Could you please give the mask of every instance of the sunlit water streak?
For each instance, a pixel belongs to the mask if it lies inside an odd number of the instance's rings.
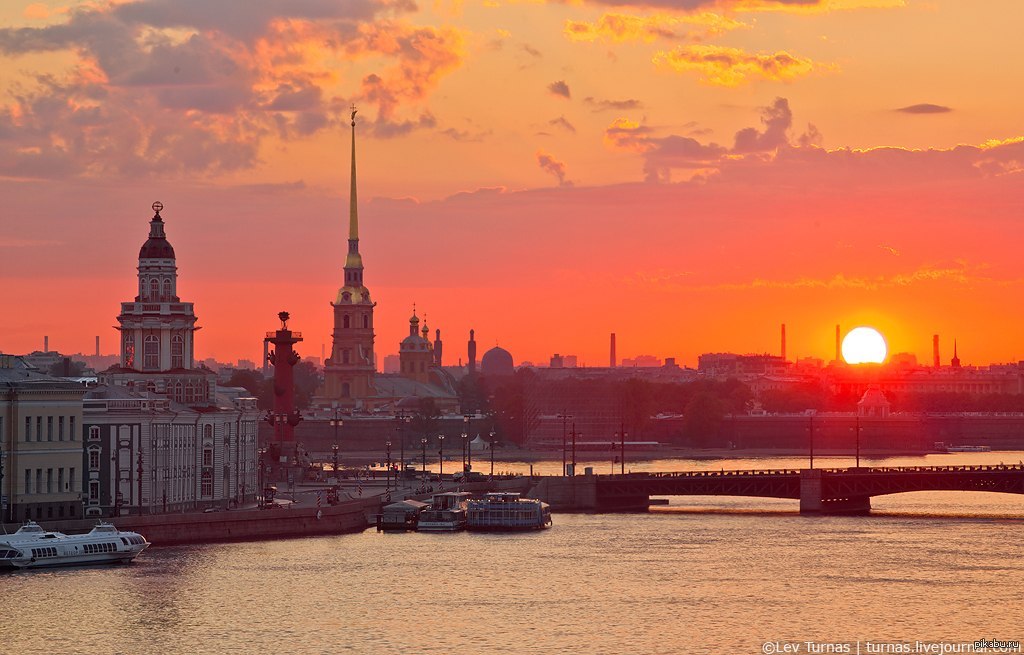
[[[795,501],[747,498],[677,498],[645,515],[556,514],[553,529],[530,534],[382,534],[371,531],[345,536],[152,549],[131,566],[59,569],[0,575],[0,653],[758,653],[764,641],[928,640],[971,641],[984,637],[1024,639],[1024,497],[983,493],[924,492],[875,498],[871,517],[800,517]],[[758,460],[758,468],[789,467],[786,460]],[[669,471],[678,462],[658,462],[653,468]],[[704,462],[713,469],[727,462]]]

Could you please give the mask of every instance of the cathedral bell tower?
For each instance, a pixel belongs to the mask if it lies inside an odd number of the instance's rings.
[[[374,380],[376,369],[374,354],[373,310],[375,306],[363,281],[363,264],[359,251],[356,167],[355,126],[356,110],[353,106],[351,116],[352,136],[349,233],[344,271],[344,285],[340,288],[332,305],[334,314],[331,354],[325,362],[325,383],[322,401],[333,402],[344,408],[368,407],[364,401],[375,395]]]

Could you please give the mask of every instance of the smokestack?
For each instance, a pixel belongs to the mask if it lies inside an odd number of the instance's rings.
[[[48,343],[48,336],[44,336],[44,352],[49,352]]]
[[[100,355],[100,336],[97,335],[95,338],[95,354],[98,358]]]
[[[781,328],[781,356],[784,361],[786,358],[786,325],[782,323]]]
[[[616,348],[616,337],[615,333],[611,333],[610,338],[610,367],[614,369],[617,365]]]
[[[838,363],[842,361],[841,356],[841,331],[840,326],[841,325],[837,324],[835,330],[835,361]]]
[[[937,369],[941,367],[940,355],[939,340],[939,335],[935,334],[937,335],[933,335],[933,366]]]

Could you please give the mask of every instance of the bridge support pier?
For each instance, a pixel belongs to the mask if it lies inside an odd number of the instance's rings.
[[[800,473],[800,514],[869,514],[871,508],[869,496],[859,496],[839,498],[825,498],[823,492],[822,471],[815,469],[803,469]]]

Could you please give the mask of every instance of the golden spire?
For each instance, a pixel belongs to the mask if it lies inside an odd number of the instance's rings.
[[[350,229],[349,240],[358,240],[358,221],[357,198],[356,167],[355,124],[356,126],[355,118],[357,110],[354,104],[351,107],[351,121],[352,133],[351,156],[351,177],[350,200]]]

